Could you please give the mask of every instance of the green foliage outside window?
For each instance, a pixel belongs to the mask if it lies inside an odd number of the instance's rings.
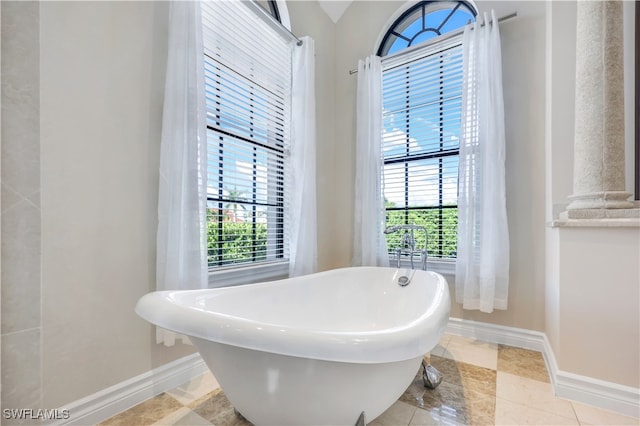
[[[427,247],[429,257],[446,258],[455,258],[457,248],[457,207],[443,207],[441,212],[437,209],[413,210],[387,210],[386,215],[386,226],[389,227],[396,225],[407,224],[413,224],[423,226],[427,229],[428,242]],[[390,253],[394,253],[399,246],[402,235],[401,231],[386,235],[387,247]],[[416,249],[422,249],[425,245],[425,237],[423,231],[414,231],[414,236],[416,240]],[[440,214],[442,214],[442,227],[439,226],[440,220]]]
[[[265,261],[267,257],[267,224],[238,221],[234,220],[237,216],[231,211],[223,210],[222,221],[219,221],[219,215],[216,209],[208,209],[207,224],[208,261],[210,266],[222,266],[241,263]],[[387,210],[386,215],[386,226],[405,224],[412,224],[424,226],[427,230],[428,236],[428,254],[430,258],[455,258],[457,241],[457,207],[444,207],[441,212],[437,209],[413,210]],[[401,232],[386,235],[387,246],[390,253],[394,253],[399,244],[402,236]],[[416,248],[423,249],[425,242],[424,232],[416,231],[414,235],[416,239]],[[442,228],[439,227],[440,219],[442,213]]]
[[[239,263],[262,261],[267,259],[267,224],[237,221],[233,221],[229,218],[235,218],[235,214],[228,214],[224,209],[222,216],[223,220],[219,222],[219,216],[215,209],[208,209],[207,219],[207,230],[208,262],[210,266],[221,266]]]

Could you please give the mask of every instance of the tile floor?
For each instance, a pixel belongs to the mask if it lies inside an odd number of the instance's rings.
[[[420,373],[397,402],[378,418],[370,422],[369,426],[453,425],[640,425],[640,420],[559,398],[554,397],[542,356],[537,352],[455,336],[445,335],[429,356],[431,364],[443,373],[443,382],[434,390],[424,389]],[[101,425],[195,425],[246,426],[251,424],[234,414],[233,408],[209,372],[189,382],[142,403],[105,421]]]

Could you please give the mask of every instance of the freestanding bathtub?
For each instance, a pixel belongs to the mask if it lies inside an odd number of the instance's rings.
[[[232,404],[247,419],[255,425],[355,425],[363,411],[368,422],[380,415],[400,397],[417,373],[424,355],[436,346],[447,324],[450,308],[450,300],[447,282],[441,275],[432,272],[399,270],[392,268],[352,267],[272,282],[214,289],[153,292],[142,297],[135,308],[139,316],[156,325],[189,336]],[[402,275],[412,277],[407,286],[400,286],[397,279]]]

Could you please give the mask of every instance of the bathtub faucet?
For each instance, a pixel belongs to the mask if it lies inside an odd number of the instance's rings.
[[[399,246],[395,249],[397,268],[400,268],[402,255],[408,255],[410,260],[411,268],[415,270],[413,260],[414,254],[419,254],[421,261],[421,270],[427,270],[427,231],[425,227],[419,225],[409,224],[403,225],[396,225],[389,227],[384,230],[384,234],[390,234],[399,231],[405,231],[401,238]],[[416,249],[416,241],[414,233],[416,230],[424,232],[425,238],[425,244],[424,249]]]

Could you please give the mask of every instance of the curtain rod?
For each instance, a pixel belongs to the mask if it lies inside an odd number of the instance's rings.
[[[410,48],[402,50],[398,52],[391,55],[386,56],[382,59],[390,59],[394,57],[406,54],[429,45],[444,41],[457,36],[464,32],[464,28],[463,28],[456,31],[442,35],[419,44]],[[499,23],[517,17],[517,11],[510,14],[497,19]],[[353,69],[349,71],[350,76],[351,75],[355,74],[359,71],[357,69]],[[486,25],[482,22],[481,27],[483,27]],[[489,22],[491,25],[492,21]]]
[[[246,5],[260,18],[264,21],[272,28],[278,32],[285,37],[295,41],[299,47],[304,43],[287,28],[280,22],[269,13],[260,6],[254,1],[249,1],[245,2],[242,2]]]

